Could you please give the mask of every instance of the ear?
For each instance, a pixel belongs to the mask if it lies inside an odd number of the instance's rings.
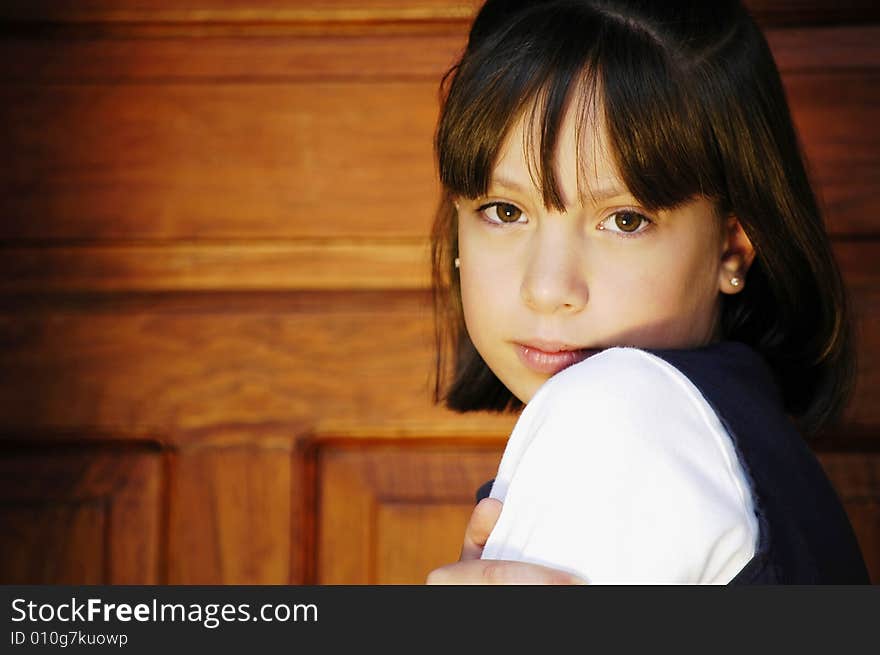
[[[723,240],[721,256],[721,266],[719,272],[719,290],[724,293],[731,294],[739,293],[745,286],[747,273],[755,257],[755,251],[751,241],[743,229],[737,217],[731,216],[725,219]]]

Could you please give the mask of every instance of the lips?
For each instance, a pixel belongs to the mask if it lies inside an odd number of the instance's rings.
[[[579,348],[564,343],[535,340],[523,343],[516,343],[517,354],[524,365],[537,373],[553,375],[566,368],[591,356],[599,351],[599,349]]]

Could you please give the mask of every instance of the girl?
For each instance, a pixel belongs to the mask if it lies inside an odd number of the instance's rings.
[[[850,322],[842,283],[804,167],[777,70],[764,38],[740,3],[630,0],[488,0],[474,21],[466,51],[447,76],[435,147],[444,194],[432,235],[438,346],[438,397],[456,411],[524,409],[511,435],[488,499],[476,506],[460,561],[429,574],[429,583],[511,581],[614,583],[867,583],[865,566],[844,511],[804,439],[838,417],[851,386],[855,364]]]

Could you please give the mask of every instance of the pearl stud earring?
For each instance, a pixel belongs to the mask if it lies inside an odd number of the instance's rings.
[[[741,283],[741,279],[740,278],[735,276],[730,279],[730,282],[731,286],[735,287],[739,287]]]
[[[456,257],[454,260],[454,267],[457,269],[461,268],[460,267],[460,258]]]

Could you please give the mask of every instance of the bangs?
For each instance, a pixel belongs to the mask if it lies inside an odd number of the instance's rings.
[[[648,210],[672,208],[698,195],[720,200],[725,198],[724,173],[706,102],[700,97],[698,82],[703,71],[681,64],[654,34],[625,19],[584,6],[558,5],[547,11],[540,4],[516,15],[510,24],[470,47],[461,65],[452,71],[435,143],[441,182],[450,194],[470,198],[486,195],[501,147],[515,125],[524,120],[524,150],[531,177],[547,208],[564,209],[554,165],[561,126],[569,111],[574,118],[578,147],[578,189],[582,203],[591,190],[586,178],[588,158],[607,157],[630,193]]]

